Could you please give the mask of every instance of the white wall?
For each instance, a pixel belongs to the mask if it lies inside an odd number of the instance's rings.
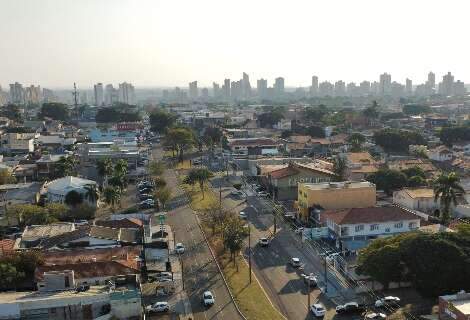
[[[388,222],[376,223],[360,224],[342,225],[341,228],[348,227],[348,234],[341,234],[341,237],[351,236],[378,236],[386,234],[392,234],[396,233],[407,232],[415,229],[420,227],[420,222],[419,218],[414,220],[408,220]],[[336,225],[330,223],[328,226],[333,232]],[[374,230],[371,230],[371,225],[378,225],[378,229]],[[409,223],[414,223],[415,227],[412,229],[409,228]],[[356,226],[362,226],[363,226],[362,230],[356,230]],[[395,225],[402,222],[402,227],[398,227]]]

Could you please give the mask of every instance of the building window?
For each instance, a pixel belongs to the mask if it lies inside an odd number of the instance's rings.
[[[398,222],[400,223],[396,223],[394,227],[397,229],[399,229],[403,227],[403,222]]]
[[[355,232],[357,232],[355,233],[360,232],[364,230],[364,225],[356,225],[355,228]]]
[[[417,228],[417,224],[414,222],[410,222],[409,225],[409,229],[413,229]]]
[[[349,228],[347,227],[341,227],[341,235],[344,236],[345,236],[349,234]]]
[[[385,231],[385,232],[389,233],[387,232],[390,232],[390,228],[386,228]]]
[[[374,224],[370,225],[370,231],[380,230],[379,229],[379,224]]]

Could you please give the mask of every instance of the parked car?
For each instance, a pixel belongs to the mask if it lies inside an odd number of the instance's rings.
[[[178,254],[183,254],[185,252],[185,248],[183,244],[181,243],[177,243],[175,246],[175,252]]]
[[[256,194],[260,197],[269,197],[269,194],[265,191],[260,191]]]
[[[142,209],[151,209],[155,207],[155,204],[151,202],[142,202],[139,204],[139,208]]]
[[[77,220],[73,223],[77,226],[84,226],[89,224],[87,220]]]
[[[172,281],[173,277],[171,272],[161,272],[151,276],[156,280],[160,282],[162,282],[166,280],[168,280]]]
[[[243,197],[244,195],[244,193],[242,191],[238,190],[234,190],[230,192],[231,195],[237,197]]]
[[[368,313],[370,314],[366,314],[365,319],[386,319],[386,315],[383,313]]]
[[[169,310],[169,306],[168,302],[157,302],[152,305],[148,305],[145,309],[149,312],[154,312],[158,313],[163,312],[168,312]]]
[[[326,311],[325,307],[321,304],[320,303],[316,303],[311,306],[311,311],[314,315],[316,317],[323,317],[325,315]]]
[[[313,274],[305,275],[307,274],[301,274],[301,278],[302,277],[305,284],[310,285],[310,287],[316,287],[318,282],[318,281],[317,277]]]
[[[203,302],[204,306],[210,306],[214,304],[215,302],[215,300],[213,294],[209,291],[205,291],[203,294]]]
[[[375,304],[376,307],[382,307],[386,305],[386,304],[395,303],[399,303],[401,299],[395,296],[387,296],[383,298],[376,301]]]
[[[143,180],[145,181],[142,181],[137,184],[138,188],[149,187],[153,187],[153,183],[149,181]]]
[[[302,227],[300,227],[296,229],[293,231],[297,234],[302,234],[304,230],[304,228]]]
[[[297,268],[301,266],[301,262],[299,258],[295,257],[292,257],[290,261],[290,265],[295,268]]]
[[[333,262],[337,257],[341,255],[339,252],[334,252],[336,253],[333,253],[327,256],[326,259],[329,263]]]
[[[139,200],[141,201],[145,200],[149,200],[149,199],[153,200],[153,196],[149,194],[143,194],[139,195]]]
[[[140,188],[139,189],[139,193],[142,194],[151,193],[153,191],[153,187],[149,186],[144,187]]]
[[[342,305],[338,305],[336,308],[336,313],[341,314],[354,314],[361,313],[365,311],[365,308],[357,303],[358,302],[349,302]]]
[[[239,217],[244,220],[245,220],[249,217],[247,215],[244,211],[240,211],[239,213]]]
[[[268,246],[270,241],[269,240],[268,238],[264,237],[263,237],[259,239],[259,242],[260,246],[264,247]]]

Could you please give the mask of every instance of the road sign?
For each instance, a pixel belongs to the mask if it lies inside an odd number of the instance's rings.
[[[165,215],[160,214],[158,217],[160,224],[163,224],[164,223],[166,218]]]

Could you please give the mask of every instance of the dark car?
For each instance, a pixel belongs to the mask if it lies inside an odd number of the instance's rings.
[[[360,305],[356,302],[349,302],[342,305],[340,305],[336,307],[336,313],[341,314],[359,314],[364,312],[365,310],[364,306]]]
[[[143,194],[139,195],[139,200],[142,201],[152,199],[153,201],[153,195],[147,194]]]

